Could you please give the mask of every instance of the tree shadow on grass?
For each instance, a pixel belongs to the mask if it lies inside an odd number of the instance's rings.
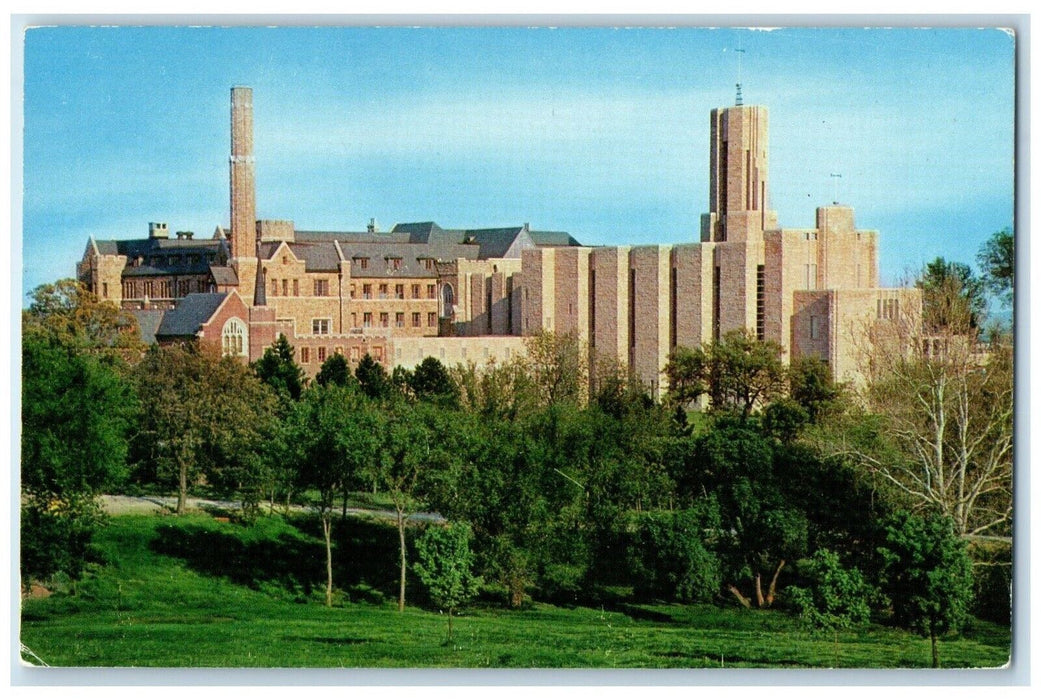
[[[325,554],[323,545],[319,542],[286,533],[267,539],[250,539],[235,533],[218,530],[192,523],[171,523],[158,526],[151,547],[158,553],[183,559],[193,569],[202,574],[225,577],[234,583],[256,588],[263,584],[276,584],[288,590],[303,589],[307,594],[323,580]]]
[[[266,535],[249,527],[234,526],[221,528],[195,523],[165,523],[157,527],[151,546],[155,552],[182,559],[194,570],[205,575],[226,577],[232,582],[253,588],[273,584],[290,591],[302,591],[307,595],[324,588],[326,572],[325,551],[320,521],[314,516],[293,519],[295,531]],[[334,588],[345,592],[350,600],[378,604],[397,595],[399,568],[399,555],[397,533],[393,526],[377,521],[351,517],[334,521],[332,558]],[[421,588],[414,579],[410,567],[408,578],[410,603],[423,598]],[[410,550],[414,533],[410,530],[407,538]]]

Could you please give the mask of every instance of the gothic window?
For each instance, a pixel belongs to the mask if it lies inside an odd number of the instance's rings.
[[[240,319],[233,317],[226,322],[222,330],[221,338],[222,346],[222,353],[227,356],[246,356],[248,349],[248,334],[246,326]]]

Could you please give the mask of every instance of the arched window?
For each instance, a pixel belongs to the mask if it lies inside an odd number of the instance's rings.
[[[225,355],[238,356],[246,356],[248,351],[248,332],[245,324],[239,318],[231,318],[225,324],[222,330],[222,352]]]
[[[442,287],[442,301],[441,316],[445,318],[451,318],[454,314],[454,291],[451,285],[446,283]]]

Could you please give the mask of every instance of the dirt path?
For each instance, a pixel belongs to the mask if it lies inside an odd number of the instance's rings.
[[[177,499],[171,496],[147,496],[105,495],[101,497],[102,508],[109,515],[147,514],[171,513],[175,512]],[[187,511],[239,510],[241,502],[235,501],[187,498]],[[358,516],[367,516],[392,519],[396,516],[392,511],[356,508],[347,508],[347,514]],[[437,513],[415,513],[408,519],[416,521],[441,522],[445,519]],[[295,512],[302,512],[314,511],[311,507],[295,505],[290,508]],[[266,512],[266,503],[261,509]]]

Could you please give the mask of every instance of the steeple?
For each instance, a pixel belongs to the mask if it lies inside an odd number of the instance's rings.
[[[260,260],[260,242],[256,243],[256,256],[258,260],[253,302],[253,306],[266,306],[266,280],[263,263]]]

